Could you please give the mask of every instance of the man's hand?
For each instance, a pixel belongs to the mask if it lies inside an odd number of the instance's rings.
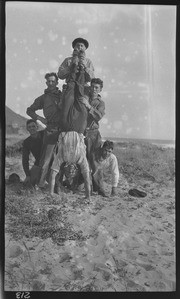
[[[111,196],[113,196],[117,195],[117,188],[116,187],[112,187],[111,194]]]
[[[83,69],[87,68],[86,67],[86,62],[84,57],[83,57],[79,59],[79,66]]]
[[[79,60],[78,56],[74,56],[72,60],[72,64],[73,64],[77,66],[79,62]]]
[[[85,71],[86,67],[84,64],[80,63],[79,62],[79,66],[78,64],[80,70],[81,70]]]
[[[78,56],[79,58],[79,66],[82,68],[80,69],[85,69],[86,66],[85,53],[84,51],[80,51]]]
[[[84,59],[85,57],[85,51],[81,50],[78,52],[78,56],[80,59]]]
[[[88,109],[92,108],[91,107],[91,105],[89,103],[88,99],[85,97],[81,97],[80,100],[86,107]]]
[[[41,121],[44,125],[47,125],[47,120],[43,117],[39,116],[38,115],[37,120]]]

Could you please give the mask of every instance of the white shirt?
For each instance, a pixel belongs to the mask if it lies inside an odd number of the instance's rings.
[[[61,132],[58,139],[57,148],[55,148],[54,153],[54,159],[51,167],[54,171],[59,172],[60,167],[63,162],[73,163],[77,163],[80,166],[82,174],[84,178],[89,178],[89,165],[86,156],[86,146],[84,142],[84,135],[73,131],[69,131],[71,132]]]
[[[112,174],[112,179],[111,181],[112,187],[117,187],[119,179],[120,174],[119,173],[118,162],[116,157],[112,152],[109,157],[100,161],[99,160],[98,166],[95,173],[94,174],[95,178],[98,174],[98,171],[101,170],[102,170],[104,174],[107,174],[110,170],[111,176]]]

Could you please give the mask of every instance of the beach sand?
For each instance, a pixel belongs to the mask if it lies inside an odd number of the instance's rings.
[[[129,187],[119,183],[117,196],[104,198],[94,193],[89,204],[85,200],[83,191],[74,194],[70,192],[55,196],[54,199],[50,198],[47,190],[43,192],[39,190],[24,190],[21,184],[14,186],[6,184],[5,245],[5,291],[57,291],[87,292],[91,291],[108,292],[171,292],[176,290],[175,229],[175,184],[174,179],[164,182],[158,182],[146,177],[139,180],[129,180]],[[19,158],[6,158],[6,178],[11,172],[16,172],[23,178],[22,166]],[[143,198],[132,197],[128,194],[129,188],[136,188],[146,192],[147,196]],[[109,192],[111,187],[107,181],[106,187]]]

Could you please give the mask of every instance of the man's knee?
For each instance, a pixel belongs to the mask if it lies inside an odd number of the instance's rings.
[[[30,172],[30,176],[31,184],[33,185],[38,184],[40,179],[41,173],[41,167],[35,165],[31,168]]]

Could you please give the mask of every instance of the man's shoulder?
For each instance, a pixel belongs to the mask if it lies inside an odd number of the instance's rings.
[[[72,60],[72,56],[68,56],[70,57],[66,57],[63,61],[62,63],[65,63]]]
[[[117,158],[115,154],[113,153],[110,154],[110,159],[114,161],[118,159]]]
[[[89,61],[87,62],[92,63],[91,59],[87,57],[86,56],[86,61]]]
[[[35,101],[39,100],[43,100],[45,96],[45,91],[44,89],[44,93],[39,96],[35,99]]]
[[[71,56],[69,56],[64,59],[65,60],[72,59],[74,57]]]

